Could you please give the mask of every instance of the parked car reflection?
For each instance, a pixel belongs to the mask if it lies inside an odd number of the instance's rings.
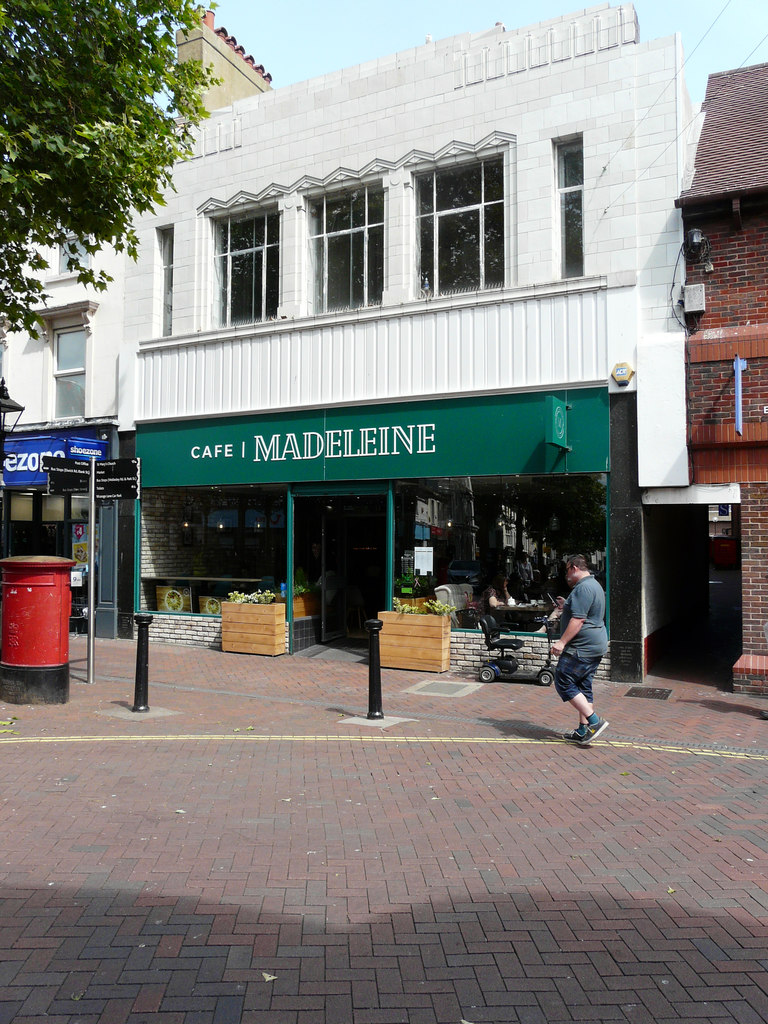
[[[454,560],[449,563],[447,571],[447,581],[450,583],[467,583],[471,584],[475,593],[480,591],[482,584],[482,565],[480,561],[470,560]]]

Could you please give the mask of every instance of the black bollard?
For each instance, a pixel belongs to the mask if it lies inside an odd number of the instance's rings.
[[[365,621],[365,627],[369,633],[369,707],[367,719],[383,719],[380,662],[379,634],[383,627],[383,620],[375,619]]]
[[[148,700],[148,639],[149,625],[153,620],[153,616],[148,614],[135,614],[134,619],[138,628],[134,704],[132,711],[136,713],[145,713],[149,711]]]

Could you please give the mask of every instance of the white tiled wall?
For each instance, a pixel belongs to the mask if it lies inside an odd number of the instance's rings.
[[[147,257],[128,269],[124,373],[137,375],[120,410],[123,427],[147,419],[410,397],[607,382],[615,361],[635,361],[644,336],[680,332],[669,308],[669,285],[681,238],[679,217],[674,206],[684,168],[684,149],[679,137],[689,107],[677,73],[682,59],[676,37],[640,43],[633,6],[598,7],[527,28],[461,35],[245,100],[215,114],[204,126],[197,157],[180,166],[165,210],[140,222],[143,252],[148,255],[157,225],[175,223],[174,338],[158,340],[152,311],[155,289]],[[494,152],[505,153],[509,186],[507,289],[428,302],[416,291],[412,175],[417,169]],[[361,180],[382,180],[387,188],[385,289],[383,309],[319,317],[309,317],[305,196]],[[224,211],[248,210],[266,202],[282,210],[280,321],[220,332],[212,322],[210,217]],[[583,136],[585,167],[585,279],[560,281],[553,143],[576,134]]]

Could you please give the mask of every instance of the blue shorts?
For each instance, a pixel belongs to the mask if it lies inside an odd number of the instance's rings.
[[[601,656],[589,659],[580,659],[567,653],[562,653],[559,659],[555,671],[555,687],[563,702],[569,701],[581,692],[592,705],[593,699],[592,682],[601,660]]]

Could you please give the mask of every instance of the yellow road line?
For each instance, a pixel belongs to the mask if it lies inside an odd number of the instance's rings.
[[[239,732],[220,734],[159,734],[95,736],[0,737],[0,746],[8,745],[69,743],[114,743],[137,742],[145,743],[184,742],[219,742],[236,740],[260,743],[289,742],[304,743],[360,744],[367,743],[410,744],[463,744],[537,746],[567,746],[572,748],[573,744],[559,738],[485,737],[369,735],[317,735],[275,734],[265,735]],[[594,746],[616,749],[643,750],[664,753],[680,753],[708,757],[768,761],[768,754],[698,748],[684,745],[664,744],[651,744],[644,742],[610,740],[597,742]]]

